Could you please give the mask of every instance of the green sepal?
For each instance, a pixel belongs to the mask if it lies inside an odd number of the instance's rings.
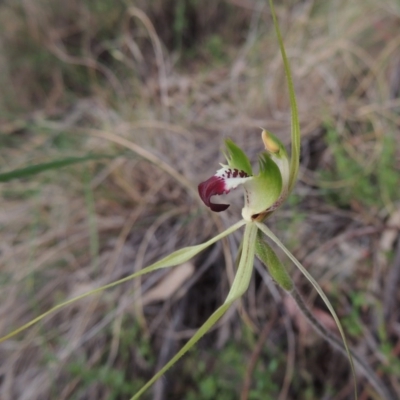
[[[291,292],[294,287],[293,282],[286,269],[274,251],[265,240],[263,240],[261,231],[258,231],[256,243],[256,255],[263,263],[267,268],[271,276],[277,284],[281,287],[286,291]]]
[[[247,156],[240,147],[239,147],[230,139],[225,139],[226,150],[225,157],[226,157],[229,167],[242,171],[246,172],[249,176],[253,175],[251,164]]]
[[[267,153],[261,153],[259,161],[260,171],[258,175],[244,184],[246,192],[245,201],[245,206],[242,211],[243,218],[247,221],[251,221],[254,216],[264,212],[278,200],[282,190],[282,178],[279,168]]]
[[[297,103],[290,66],[286,53],[282,37],[274,8],[273,0],[269,0],[270,7],[274,25],[281,53],[288,89],[291,112],[291,153],[288,189],[289,193],[291,192],[296,182],[299,168],[300,154],[300,128]]]

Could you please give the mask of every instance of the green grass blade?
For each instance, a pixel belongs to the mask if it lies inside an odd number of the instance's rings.
[[[3,173],[0,173],[0,182],[7,182],[16,179],[24,178],[44,172],[44,171],[57,169],[71,165],[88,161],[101,159],[108,158],[113,158],[117,156],[113,155],[108,155],[93,154],[82,157],[71,157],[40,164],[36,164],[23,168]]]
[[[257,227],[277,245],[281,248],[313,286],[320,296],[326,305],[335,321],[340,333],[350,364],[354,382],[355,388],[355,398],[358,399],[357,392],[357,383],[354,365],[352,356],[349,349],[343,328],[339,319],[332,305],[320,286],[310,274],[296,258],[292,254],[274,234],[268,227],[261,223],[256,222]]]
[[[170,368],[188,351],[196,344],[207,331],[211,329],[214,324],[222,317],[232,304],[236,300],[247,290],[252,272],[253,268],[255,248],[255,242],[257,231],[258,230],[254,223],[247,223],[244,235],[242,251],[238,269],[233,284],[223,305],[218,308],[197,331],[192,337],[168,363],[163,367],[130,399],[132,400],[136,400],[158,379]]]
[[[238,222],[223,232],[206,242],[202,244],[181,249],[172,253],[161,260],[139,271],[124,278],[105,285],[73,298],[59,304],[8,334],[0,338],[0,343],[10,338],[32,326],[49,315],[73,303],[90,295],[95,294],[123,283],[135,278],[159,269],[171,267],[179,265],[189,260],[197,254],[219,240],[235,231],[245,224],[244,220]]]
[[[293,83],[290,66],[286,53],[278,22],[276,16],[273,0],[269,0],[272,16],[281,53],[283,61],[286,79],[288,88],[291,111],[291,157],[290,162],[289,185],[288,190],[291,191],[296,181],[299,168],[300,152],[300,129],[297,103]]]

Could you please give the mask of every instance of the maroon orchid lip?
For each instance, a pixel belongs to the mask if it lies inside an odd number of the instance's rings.
[[[199,194],[202,200],[212,211],[217,212],[221,212],[226,210],[230,206],[227,204],[218,204],[210,202],[213,195],[219,195],[224,194],[230,192],[226,188],[226,186],[224,181],[221,177],[213,176],[206,181],[199,184],[198,189]]]
[[[221,212],[226,210],[229,206],[228,204],[218,204],[210,202],[213,195],[220,195],[229,193],[231,189],[233,189],[240,183],[234,179],[246,178],[249,176],[243,171],[239,171],[238,169],[224,168],[216,172],[218,173],[204,182],[200,183],[198,187],[198,191],[201,198],[205,205],[209,207],[212,211],[217,212]]]

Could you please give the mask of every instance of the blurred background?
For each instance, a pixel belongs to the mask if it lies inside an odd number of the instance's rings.
[[[290,110],[281,58],[266,0],[4,0],[0,2],[0,197],[0,333],[4,335],[60,302],[133,273],[178,248],[203,242],[239,219],[243,194],[239,191],[228,194],[229,211],[213,216],[197,197],[197,185],[218,170],[224,138],[230,137],[243,147],[255,165],[262,146],[259,126],[274,132],[286,145],[290,145]],[[276,8],[296,87],[302,131],[302,154],[300,180],[286,205],[269,221],[269,225],[322,286],[339,315],[352,346],[367,359],[371,366],[400,396],[400,314],[399,307],[400,245],[399,166],[400,56],[400,2],[396,0],[277,0]],[[1,400],[84,399],[128,399],[171,357],[226,298],[234,272],[234,261],[241,233],[216,244],[185,265],[157,272],[77,302],[0,345],[0,396]],[[273,400],[353,399],[353,389],[348,360],[317,336],[288,297],[278,289],[257,261],[250,288],[240,303],[178,363],[144,395],[142,399]],[[330,314],[305,279],[284,259],[312,311],[330,329],[335,330]],[[378,399],[368,383],[359,376],[360,400]]]

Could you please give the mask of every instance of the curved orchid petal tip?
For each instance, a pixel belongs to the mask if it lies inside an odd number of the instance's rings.
[[[246,180],[251,179],[244,171],[240,171],[237,169],[232,169],[228,167],[222,167],[216,174],[205,181],[199,184],[198,189],[199,194],[203,202],[214,212],[221,212],[226,210],[230,205],[212,203],[210,198],[214,195],[220,195],[229,193],[231,189],[235,188],[240,184],[244,183]]]
[[[220,195],[226,193],[224,181],[219,177],[213,176],[206,181],[199,184],[198,188],[199,194],[202,200],[205,204],[207,206],[213,211],[217,212],[221,212],[227,209],[230,206],[226,204],[218,204],[210,202],[213,195]]]

